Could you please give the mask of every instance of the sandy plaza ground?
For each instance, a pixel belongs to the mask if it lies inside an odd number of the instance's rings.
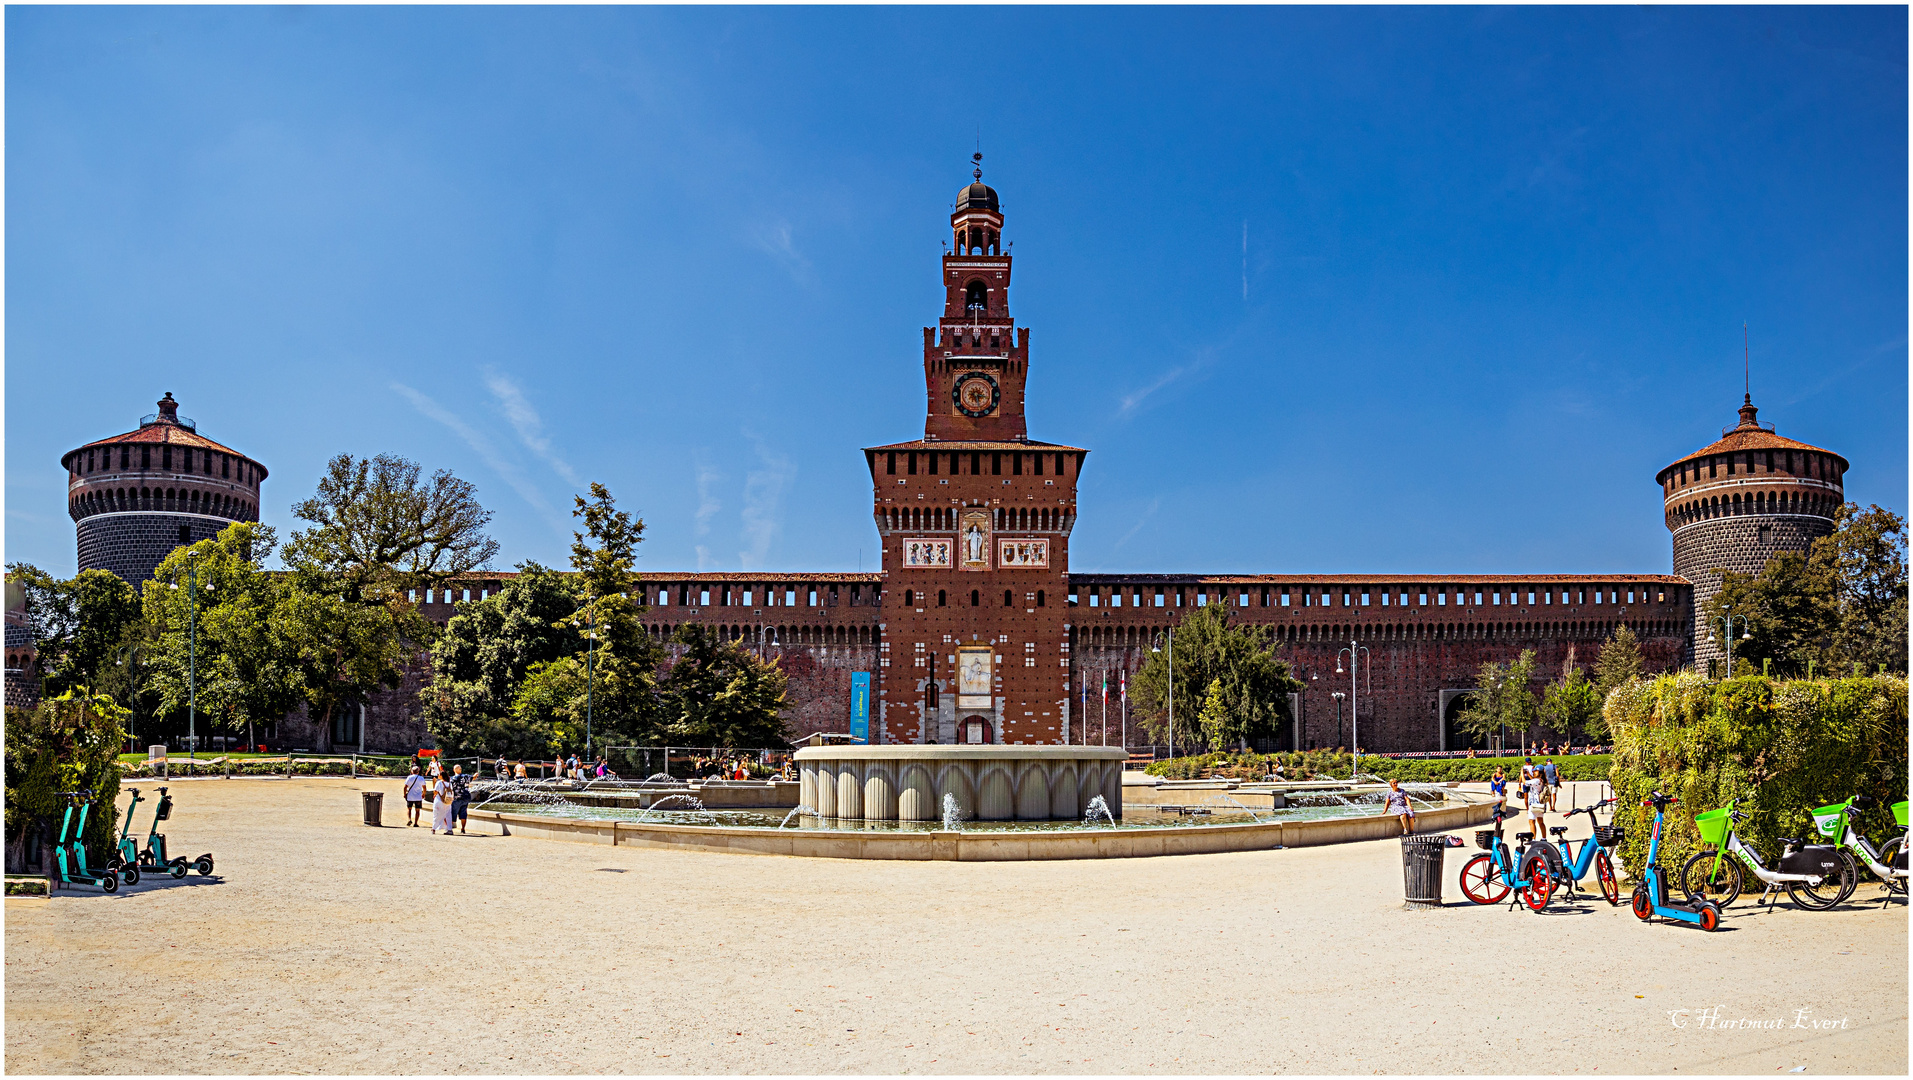
[[[181,781],[167,832],[177,854],[215,853],[216,877],[147,881],[112,898],[84,888],[5,903],[5,1068],[14,1073],[841,1073],[1409,1072],[1628,1073],[1906,1073],[1908,1065],[1908,912],[1864,883],[1848,906],[1824,914],[1736,901],[1719,933],[1637,922],[1625,906],[1558,901],[1544,914],[1467,905],[1454,880],[1471,847],[1448,852],[1444,910],[1404,911],[1399,846],[1391,842],[1241,854],[1048,863],[887,863],[639,850],[485,834],[444,838],[403,826],[397,781],[301,780]],[[385,790],[385,829],[360,823],[360,789]]]

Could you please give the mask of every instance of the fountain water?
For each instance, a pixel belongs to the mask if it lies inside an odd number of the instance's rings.
[[[777,828],[783,828],[789,825],[790,821],[799,816],[822,817],[817,811],[807,805],[801,803],[790,811]]]
[[[1084,821],[1085,826],[1093,825],[1099,816],[1113,828],[1116,824],[1103,796],[1099,794],[1091,798],[1087,806]]]
[[[678,809],[696,811],[703,811],[707,809],[699,798],[686,794],[672,794],[659,799],[651,804],[647,809],[651,811],[662,811],[672,809]],[[686,804],[680,807],[673,807],[666,804],[680,802]]]
[[[1224,801],[1249,814],[1252,820],[1260,821],[1263,811],[1250,807],[1231,796],[1224,794],[1212,798],[1206,801],[1219,805]],[[1265,811],[1273,815],[1273,810]]]
[[[943,827],[945,831],[959,831],[962,827],[962,811],[953,793],[945,793],[942,804],[943,819]]]

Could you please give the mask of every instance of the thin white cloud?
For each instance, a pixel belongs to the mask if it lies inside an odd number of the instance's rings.
[[[1193,365],[1182,365],[1168,371],[1149,385],[1126,395],[1120,400],[1119,416],[1127,417],[1137,410],[1146,399],[1193,369]]]
[[[499,457],[493,441],[488,440],[453,413],[428,396],[404,384],[395,382],[390,387],[409,400],[419,412],[451,429],[478,455],[480,459],[525,501],[548,515],[553,511],[551,506],[515,465]]]
[[[721,510],[722,505],[715,493],[716,484],[724,478],[717,469],[706,464],[699,464],[696,471],[695,478],[699,501],[694,517],[695,536],[702,537],[709,535],[711,519]]]
[[[739,553],[741,568],[749,571],[762,568],[781,529],[783,496],[796,472],[796,466],[786,457],[772,454],[764,442],[746,432],[755,444],[761,467],[747,472],[743,495],[742,520],[742,537],[748,547]]]
[[[1153,518],[1159,509],[1161,501],[1159,497],[1151,501],[1147,510],[1138,516],[1135,523],[1115,544],[1111,550],[1119,550]]]
[[[811,279],[811,262],[795,247],[793,227],[786,220],[759,226],[751,233],[751,240],[760,249],[773,257],[796,282],[809,283]]]
[[[573,468],[552,450],[549,439],[543,433],[541,416],[526,398],[518,385],[506,375],[488,367],[484,374],[486,385],[505,413],[524,446],[551,466],[558,475],[573,485],[581,487],[583,483]]]

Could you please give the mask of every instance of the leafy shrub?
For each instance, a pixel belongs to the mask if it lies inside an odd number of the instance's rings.
[[[1170,759],[1145,766],[1145,773],[1170,779],[1196,779],[1206,770],[1216,777],[1241,780],[1260,780],[1269,774],[1276,761],[1282,762],[1287,779],[1302,780],[1318,775],[1340,779],[1349,778],[1353,762],[1352,755],[1325,750],[1260,755],[1216,753]],[[1361,773],[1385,779],[1432,783],[1489,781],[1498,765],[1511,778],[1518,776],[1523,757],[1473,758],[1401,759],[1363,755]],[[1599,781],[1608,779],[1611,757],[1607,755],[1552,756],[1564,781]]]
[[[1604,713],[1616,740],[1612,778],[1618,801],[1616,821],[1628,828],[1621,854],[1630,876],[1638,878],[1644,869],[1653,811],[1640,803],[1656,789],[1681,799],[1668,809],[1663,831],[1660,866],[1675,873],[1700,844],[1692,817],[1739,797],[1738,807],[1751,816],[1737,831],[1771,863],[1778,853],[1775,836],[1811,836],[1811,808],[1867,793],[1885,805],[1907,798],[1908,682],[1900,676],[1784,681],[1755,676],[1712,682],[1689,672],[1621,685],[1608,696]]]
[[[125,738],[123,724],[128,712],[106,697],[69,693],[26,708],[8,708],[5,719],[5,824],[9,863],[17,863],[29,829],[40,823],[48,827],[48,842],[54,841],[65,804],[60,791],[92,790],[94,802],[84,835],[89,859],[103,859],[117,840],[113,806],[119,787],[118,750]]]

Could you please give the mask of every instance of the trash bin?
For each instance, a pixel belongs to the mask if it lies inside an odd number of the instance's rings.
[[[1413,909],[1439,908],[1442,903],[1442,876],[1445,848],[1459,844],[1451,844],[1452,837],[1437,835],[1410,835],[1401,838],[1404,874],[1406,907]]]
[[[376,791],[362,791],[364,824],[373,827],[382,827],[382,805],[383,793]]]

